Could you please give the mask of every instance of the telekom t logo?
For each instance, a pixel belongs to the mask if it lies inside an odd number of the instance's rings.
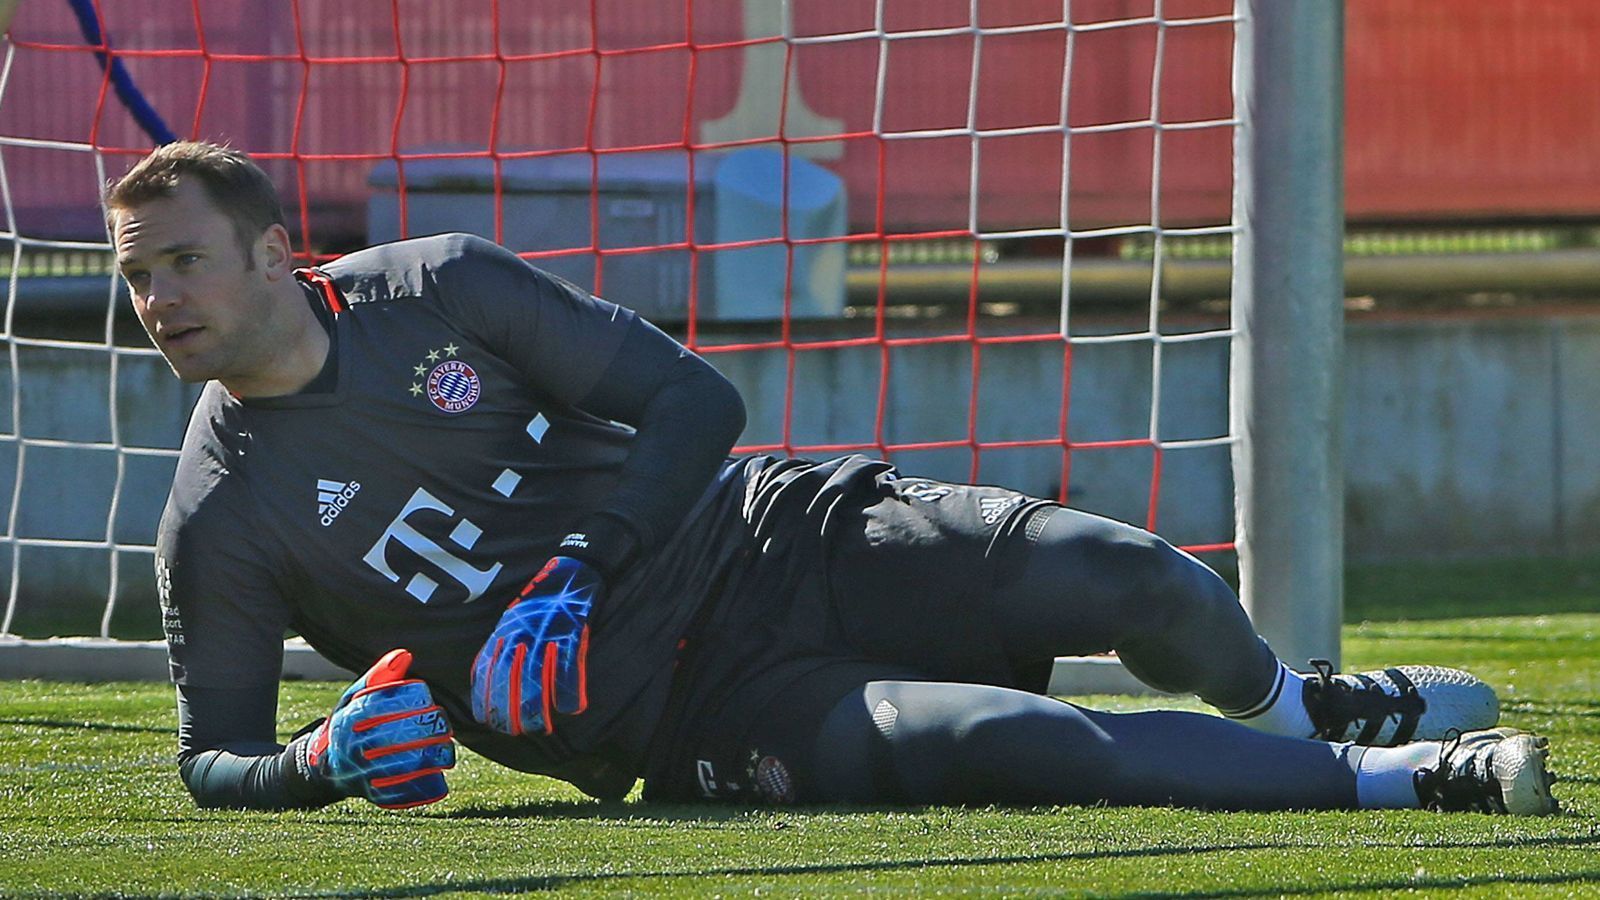
[[[388,563],[386,556],[390,542],[397,543],[416,554],[444,575],[460,583],[469,592],[465,602],[471,602],[483,596],[504,566],[498,562],[486,570],[478,569],[414,527],[409,521],[413,514],[425,511],[437,512],[453,519],[457,516],[453,508],[423,488],[418,488],[363,557],[364,562],[392,582],[399,582],[401,577]],[[471,551],[483,533],[482,529],[463,516],[455,524],[447,537],[448,541],[463,550]],[[418,571],[407,582],[405,591],[421,603],[429,603],[439,585],[435,579]],[[521,479],[520,475],[508,469],[501,472],[491,486],[494,491],[507,498],[511,497]],[[535,444],[542,444],[551,424],[540,412],[526,426],[525,431]]]
[[[418,488],[363,558],[364,562],[395,583],[401,578],[389,565],[386,559],[387,546],[392,541],[398,542],[467,588],[468,592],[467,603],[475,600],[485,592],[503,567],[497,562],[489,570],[479,570],[412,526],[407,520],[413,513],[424,510],[437,511],[453,518],[455,510],[422,488]],[[448,540],[464,550],[470,550],[482,534],[482,530],[463,517],[450,532]],[[428,603],[438,586],[437,581],[418,571],[407,583],[406,591],[420,602]]]

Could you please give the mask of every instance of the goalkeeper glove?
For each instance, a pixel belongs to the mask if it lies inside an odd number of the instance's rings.
[[[305,779],[329,784],[346,796],[360,795],[379,806],[398,810],[442,800],[449,793],[443,772],[454,765],[455,753],[450,724],[422,680],[404,677],[413,657],[406,649],[391,650],[345,691],[331,715],[319,723],[301,745],[295,763]]]
[[[475,719],[496,731],[512,735],[554,731],[553,713],[577,715],[587,708],[586,671],[590,613],[604,586],[596,568],[573,557],[557,556],[550,559],[508,607],[475,659],[471,677],[472,711]]]

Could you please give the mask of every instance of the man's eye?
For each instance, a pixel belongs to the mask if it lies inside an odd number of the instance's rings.
[[[134,271],[124,273],[125,280],[130,284],[137,287],[146,283],[149,279],[148,273],[143,271]]]
[[[175,259],[175,264],[180,267],[184,267],[199,261],[200,258],[198,254],[190,253],[184,253],[178,255]]]

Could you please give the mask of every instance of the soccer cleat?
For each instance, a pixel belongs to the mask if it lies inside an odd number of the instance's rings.
[[[1394,746],[1416,740],[1443,740],[1450,732],[1465,733],[1493,727],[1499,719],[1499,702],[1493,688],[1464,670],[1434,666],[1403,666],[1357,674],[1335,674],[1328,660],[1310,660],[1317,673],[1304,682],[1302,698],[1319,740],[1374,746]]]
[[[1549,739],[1507,728],[1453,735],[1441,744],[1439,760],[1436,768],[1419,770],[1413,777],[1413,784],[1423,808],[1438,811],[1475,811],[1494,814],[1543,815],[1559,812],[1559,803],[1551,796],[1550,785],[1555,779],[1546,769]]]

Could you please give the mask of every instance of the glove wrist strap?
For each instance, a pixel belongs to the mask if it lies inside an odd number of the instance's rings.
[[[280,757],[280,769],[284,784],[289,793],[297,799],[310,802],[327,803],[350,795],[340,790],[311,764],[308,758],[309,747],[319,720],[297,734],[290,742]]]
[[[603,512],[588,516],[568,535],[561,541],[557,554],[577,559],[593,567],[609,580],[625,569],[637,555],[642,543],[635,529],[619,516]]]

